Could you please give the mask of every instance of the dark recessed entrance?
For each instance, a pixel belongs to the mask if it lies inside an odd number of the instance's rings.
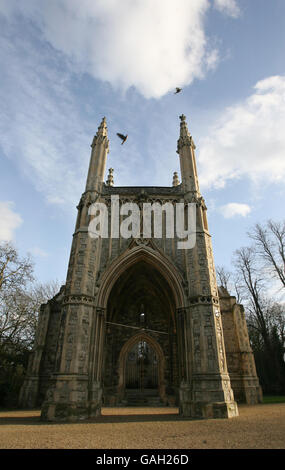
[[[175,322],[175,304],[171,288],[161,273],[152,265],[144,261],[140,261],[130,267],[122,274],[114,285],[109,297],[107,312],[105,360],[104,373],[104,405],[138,405],[153,406],[158,405],[177,404],[178,376],[176,327]]]
[[[125,396],[129,405],[159,405],[160,403],[158,376],[158,357],[154,350],[146,340],[142,339],[136,343],[126,355],[125,376]]]
[[[125,372],[126,370],[125,386],[127,390],[137,390],[143,394],[145,389],[157,389],[158,385],[158,359],[152,347],[145,341],[140,341],[135,344],[127,356],[126,367]]]

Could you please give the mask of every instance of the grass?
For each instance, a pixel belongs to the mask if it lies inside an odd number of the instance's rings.
[[[264,396],[263,397],[263,404],[268,404],[281,403],[285,403],[285,396],[275,396],[268,395]]]

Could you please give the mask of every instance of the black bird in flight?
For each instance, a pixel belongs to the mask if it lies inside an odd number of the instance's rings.
[[[128,135],[124,135],[119,133],[117,133],[117,135],[122,141],[122,146],[127,139]]]
[[[176,87],[176,90],[174,94],[177,94],[182,91],[182,88]]]

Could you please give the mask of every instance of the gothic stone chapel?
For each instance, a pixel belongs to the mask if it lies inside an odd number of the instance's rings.
[[[112,168],[105,184],[104,177],[109,144],[106,119],[103,119],[93,140],[89,170],[85,190],[77,207],[78,213],[71,250],[66,283],[55,297],[41,308],[34,348],[30,358],[27,375],[21,390],[20,403],[23,407],[42,407],[41,419],[51,421],[55,420],[72,421],[100,415],[102,406],[177,406],[182,416],[192,418],[230,418],[238,415],[237,403],[255,404],[261,400],[261,392],[249,339],[244,310],[225,289],[217,287],[210,233],[208,229],[205,201],[200,193],[195,158],[195,146],[182,114],[177,151],[180,158],[181,184],[175,172],[172,187],[114,187]],[[166,238],[166,219],[164,211],[161,238],[139,236],[128,239],[124,237],[95,238],[89,237],[88,227],[92,218],[88,207],[94,202],[101,202],[110,207],[112,195],[118,195],[120,203],[135,202],[140,208],[143,203],[194,203],[196,207],[196,243],[192,249],[177,249],[177,238]]]

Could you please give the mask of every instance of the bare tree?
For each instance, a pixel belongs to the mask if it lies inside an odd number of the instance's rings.
[[[266,268],[268,268],[271,274],[276,278],[281,281],[282,287],[285,287],[285,220],[282,222],[276,222],[269,220],[265,227],[264,227],[257,223],[249,234],[250,238],[254,240],[257,253],[263,261]]]
[[[2,242],[0,245],[0,291],[12,289],[23,288],[30,281],[34,280],[33,275],[33,263],[29,257],[24,258],[20,258],[15,248],[8,242]]]
[[[20,258],[15,248],[9,243],[1,243],[0,246],[0,406],[16,406],[18,401],[18,396],[21,385],[23,381],[28,361],[28,354],[34,342],[36,327],[40,306],[55,295],[59,290],[59,283],[55,281],[43,284],[35,284],[33,274],[33,264],[30,258]]]
[[[0,346],[2,349],[4,345],[10,344],[14,341],[18,343],[20,332],[29,328],[30,320],[26,313],[26,305],[23,309],[23,300],[26,295],[24,290],[28,284],[33,280],[33,264],[30,258],[20,258],[16,250],[11,243],[5,242],[0,243]]]
[[[37,313],[34,308],[32,300],[23,290],[17,289],[18,291],[10,292],[6,295],[1,295],[0,314],[0,348],[16,348],[29,347],[33,340],[37,319]]]
[[[228,292],[230,287],[229,285],[232,275],[232,273],[222,266],[216,266],[216,272],[218,285],[224,287]]]
[[[241,288],[239,284],[239,281],[236,275],[222,266],[216,266],[216,270],[217,280],[218,285],[225,288],[227,290],[229,294],[233,294],[236,298],[236,300],[238,304],[242,302],[242,292]]]
[[[269,334],[268,327],[264,313],[264,298],[263,294],[265,291],[265,282],[263,277],[261,274],[260,269],[257,263],[256,253],[253,247],[243,247],[235,252],[235,263],[239,285],[245,299],[247,299],[246,304],[250,317],[253,317],[260,332],[266,345],[268,345],[268,336]]]
[[[15,248],[9,243],[2,243],[0,246],[0,349],[6,348],[29,347],[33,342],[40,305],[54,296],[59,290],[60,284],[56,281],[50,282],[43,284],[35,284],[33,274],[33,264],[30,258],[20,258]]]
[[[27,289],[20,289],[5,291],[5,295],[0,295],[0,347],[22,347],[29,347],[33,344],[39,312],[41,304],[45,303],[59,291],[59,285],[56,281],[51,283],[32,285]]]
[[[59,292],[61,285],[61,284],[58,280],[55,280],[44,283],[32,283],[29,288],[28,291],[29,298],[32,299],[36,309],[39,310],[39,307],[46,302],[51,299]]]
[[[277,390],[283,390],[284,384],[284,365],[281,358],[279,346],[283,347],[281,341],[280,332],[284,333],[284,306],[269,298],[266,294],[267,281],[264,275],[264,271],[260,266],[258,256],[254,247],[245,247],[235,252],[235,264],[242,294],[245,300],[245,306],[250,336],[254,343],[254,350],[260,352],[264,351],[261,362],[266,363],[268,381],[271,387]],[[278,338],[278,348],[275,346]]]

